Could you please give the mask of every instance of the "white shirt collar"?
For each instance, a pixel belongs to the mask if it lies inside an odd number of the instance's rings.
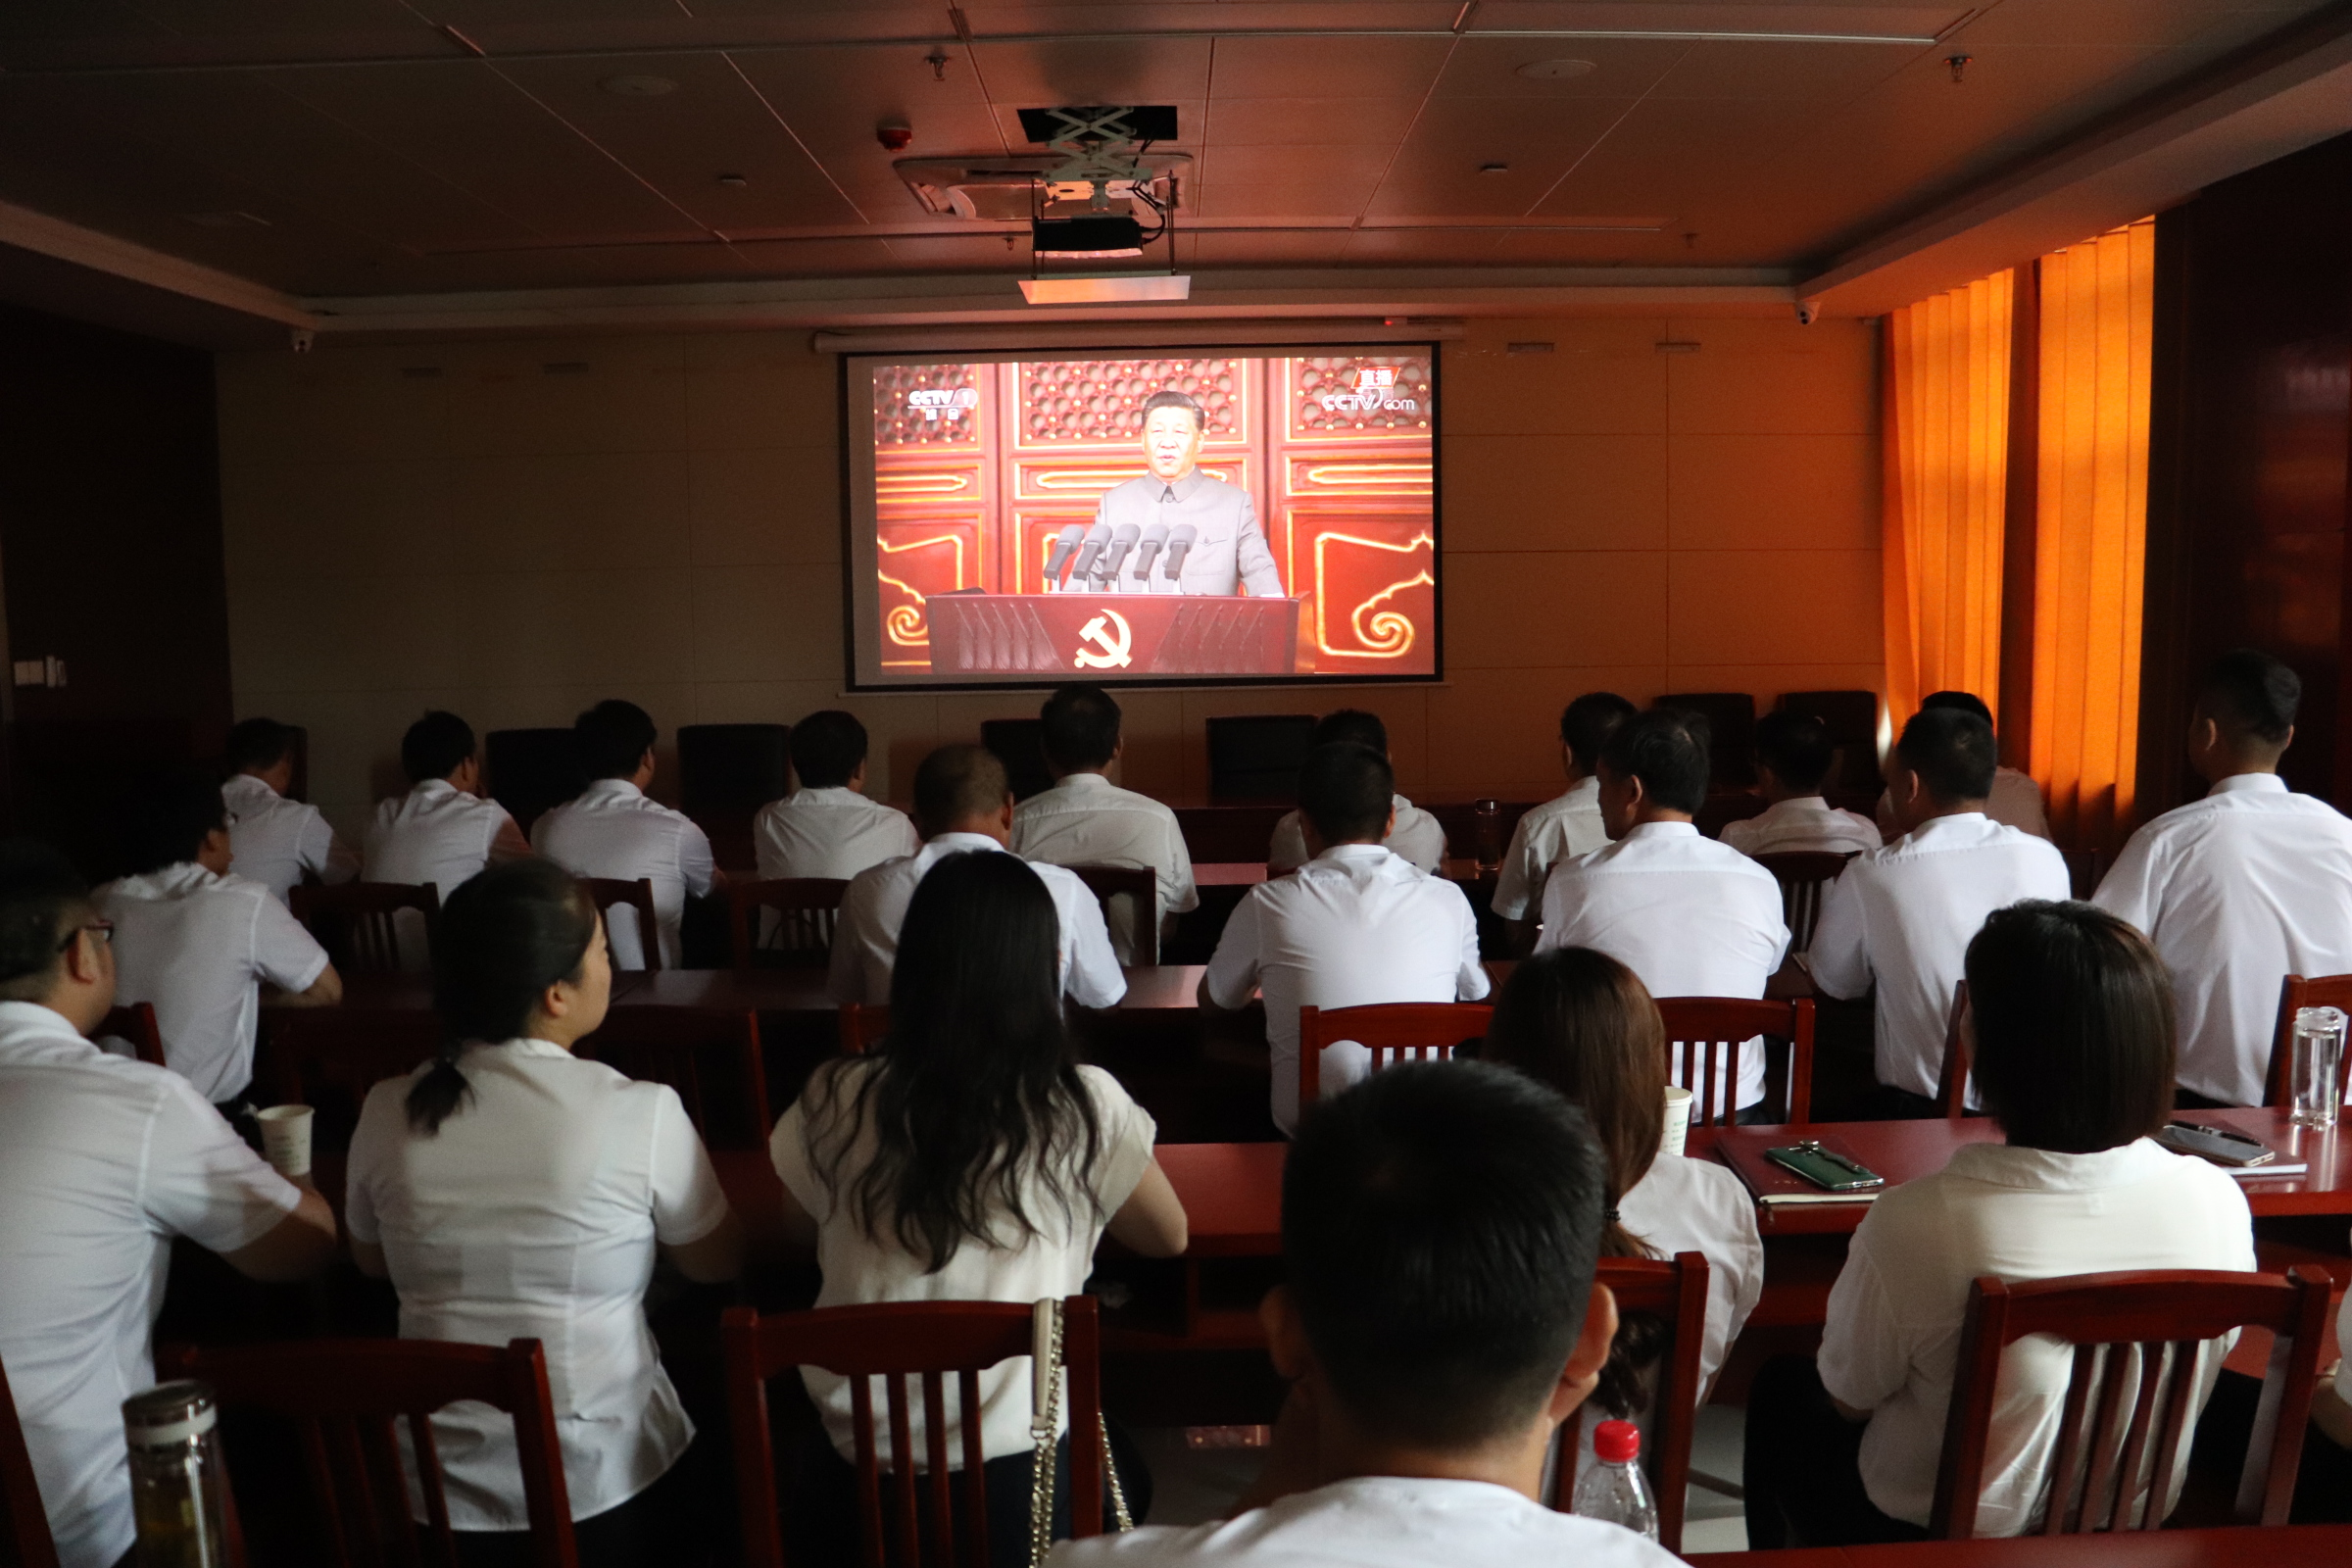
[[[169,897],[201,889],[222,880],[200,863],[190,860],[122,878],[113,885],[115,890],[132,897],[145,898]]]
[[[2229,794],[2241,793],[2285,794],[2289,792],[2284,780],[2276,773],[2258,772],[2231,775],[2214,783],[2208,793],[2208,798]]]
[[[1657,821],[1638,824],[1630,829],[1618,842],[1629,843],[1644,840],[1658,840],[1678,838],[1695,838],[1699,834],[1694,822],[1683,821]]]
[[[249,773],[239,773],[224,781],[221,787],[225,794],[256,796],[265,802],[282,799],[275,790],[260,777]]]
[[[836,804],[864,803],[868,799],[860,793],[845,785],[833,786],[804,787],[795,793],[792,799],[813,804]]]
[[[0,1001],[0,1055],[31,1046],[46,1048],[69,1042],[96,1050],[63,1015],[43,1004],[19,1001]]]
[[[1596,776],[1589,775],[1570,787],[1559,799],[1570,807],[1597,807],[1598,781]]]
[[[1005,847],[990,835],[972,832],[954,831],[938,835],[927,841],[923,848],[938,851],[942,854],[968,851],[1004,851]]]
[[[636,784],[627,778],[610,777],[593,781],[578,799],[606,799],[611,800],[643,799],[643,793]]]
[[[468,1050],[507,1050],[518,1056],[545,1058],[564,1058],[572,1056],[573,1053],[562,1045],[531,1037],[520,1037],[504,1042],[473,1042]]]
[[[1936,836],[1964,832],[1981,833],[1992,822],[1983,810],[1950,813],[1932,818],[1911,831],[1908,837],[1915,842],[1921,842]]]
[[[413,785],[409,795],[421,800],[432,800],[455,796],[461,793],[445,778],[428,778]]]
[[[1391,851],[1381,844],[1348,843],[1328,847],[1322,854],[1315,858],[1317,861],[1332,861],[1346,863],[1376,864],[1394,857]]]
[[[1108,778],[1100,772],[1091,772],[1068,773],[1054,783],[1054,788],[1074,791],[1112,787]]]
[[[2069,1153],[1991,1143],[1966,1146],[1955,1152],[1947,1167],[1954,1175],[1992,1185],[2045,1191],[2092,1191],[2141,1181],[2160,1167],[2158,1163],[2181,1157],[2143,1138],[2122,1146],[2090,1153]]]

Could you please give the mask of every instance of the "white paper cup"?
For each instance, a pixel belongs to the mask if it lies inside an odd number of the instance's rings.
[[[313,1107],[299,1104],[285,1104],[264,1108],[256,1113],[262,1130],[266,1159],[280,1174],[289,1177],[306,1175],[312,1170]]]
[[[1681,1155],[1685,1151],[1693,1099],[1691,1090],[1669,1085],[1665,1091],[1664,1116],[1660,1150],[1662,1153]]]

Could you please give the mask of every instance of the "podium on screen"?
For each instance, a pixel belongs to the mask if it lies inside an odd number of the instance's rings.
[[[1036,595],[956,593],[930,596],[926,604],[930,660],[934,675],[1067,675],[1096,679],[1159,675],[1277,675],[1297,673],[1299,598],[1276,598],[1062,593]]]

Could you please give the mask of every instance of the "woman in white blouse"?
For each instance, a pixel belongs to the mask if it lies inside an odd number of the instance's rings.
[[[878,1053],[822,1066],[771,1135],[771,1155],[785,1189],[786,1225],[815,1246],[823,1278],[817,1305],[924,1300],[1031,1301],[1080,1293],[1104,1229],[1138,1253],[1170,1257],[1187,1245],[1185,1213],[1152,1153],[1155,1125],[1106,1071],[1079,1064],[1061,1013],[1056,908],[1042,880],[1012,855],[963,853],[942,858],[919,882],[904,920],[892,982],[890,1033]],[[832,1442],[808,1457],[791,1516],[798,1562],[858,1561],[851,1393],[845,1380],[810,1368],[803,1374]],[[980,1374],[992,1561],[1002,1568],[1028,1562],[1031,1392],[1025,1359]],[[1121,1466],[1131,1502],[1146,1483],[1130,1451]],[[920,1467],[926,1444],[919,1400],[913,1410],[912,1460]],[[886,1470],[892,1462],[886,1431],[876,1436]]]
[[[401,1337],[502,1346],[517,1336],[540,1340],[547,1362],[568,1495],[583,1565],[637,1563],[677,1539],[672,1520],[687,1506],[679,1462],[696,1434],[662,1364],[642,1304],[659,1253],[697,1283],[732,1279],[741,1263],[742,1233],[676,1092],[572,1056],[570,1048],[605,1019],[612,973],[602,922],[584,888],[550,860],[496,864],[458,888],[443,910],[434,948],[436,1005],[449,1039],[436,1062],[371,1090],[351,1146],[346,1221],[358,1266],[397,1288]],[[485,1408],[455,1406],[432,1417],[465,1564],[525,1562],[526,1517],[510,1418]]]
[[[1764,1257],[1752,1201],[1737,1176],[1720,1164],[1661,1152],[1668,1054],[1660,1010],[1638,977],[1620,961],[1590,949],[1564,947],[1519,962],[1498,997],[1483,1054],[1547,1084],[1583,1108],[1604,1152],[1610,1180],[1609,1222],[1602,1236],[1602,1257],[1662,1257],[1697,1250],[1709,1264],[1709,1293],[1701,1358],[1701,1400],[1760,1295]],[[1632,1415],[1646,1407],[1643,1362],[1654,1355],[1662,1337],[1658,1324],[1640,1332],[1623,1330],[1594,1398],[1614,1414]]]

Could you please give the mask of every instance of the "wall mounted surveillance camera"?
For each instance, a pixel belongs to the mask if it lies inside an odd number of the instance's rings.
[[[1796,319],[1800,325],[1810,326],[1818,319],[1820,313],[1820,302],[1816,300],[1800,301],[1795,308]]]
[[[290,345],[292,352],[301,355],[309,354],[315,346],[316,334],[313,329],[296,327],[290,330]]]

